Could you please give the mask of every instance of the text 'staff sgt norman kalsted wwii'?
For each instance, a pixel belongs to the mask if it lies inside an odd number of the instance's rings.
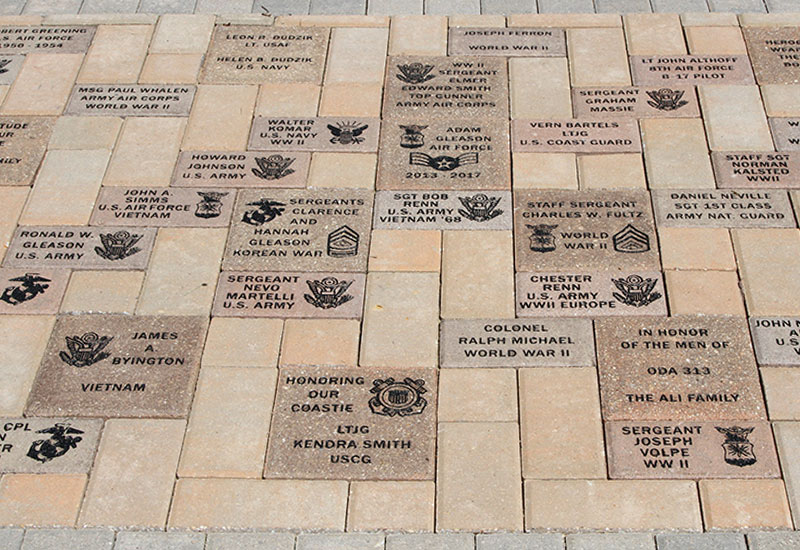
[[[436,369],[430,368],[284,368],[280,372],[264,476],[271,478],[390,480],[422,480],[434,478],[436,429],[437,389]]]
[[[199,317],[177,316],[76,315],[58,317],[31,391],[25,415],[48,416],[160,417],[179,418],[186,417],[192,400],[208,319]]]

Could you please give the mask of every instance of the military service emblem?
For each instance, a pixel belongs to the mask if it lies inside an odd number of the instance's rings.
[[[374,414],[391,417],[398,416],[402,417],[421,414],[427,405],[427,401],[421,396],[428,390],[424,389],[425,382],[421,379],[414,380],[408,377],[401,382],[397,382],[394,378],[390,377],[384,380],[379,379],[373,380],[373,388],[369,389],[373,395],[369,401],[369,407]]]

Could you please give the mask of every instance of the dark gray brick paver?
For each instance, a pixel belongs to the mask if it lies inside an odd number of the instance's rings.
[[[567,536],[567,550],[656,550],[654,535],[642,533],[582,533],[580,534],[572,534]]]
[[[60,529],[31,529],[26,532],[22,546],[22,550],[53,550],[60,549],[91,550],[111,550],[114,544],[115,532],[107,529],[86,529],[82,530]]]
[[[348,14],[355,14],[362,15],[366,14],[366,0],[311,0],[310,13],[315,14],[339,15]]]
[[[407,15],[422,14],[424,9],[424,0],[367,0],[367,11],[368,15]]]
[[[765,532],[761,533],[751,533],[747,535],[749,550],[795,550],[800,548],[800,533],[796,532]]]
[[[209,533],[207,539],[206,550],[294,550],[295,546],[295,536],[289,533]]]
[[[196,5],[196,0],[141,0],[140,6],[138,10],[141,13],[151,13],[155,14],[172,13],[193,13]]]
[[[0,529],[0,550],[19,550],[21,546],[24,534],[24,530],[20,529]]]
[[[519,534],[495,534],[477,535],[476,540],[476,550],[564,550],[564,539],[563,535],[555,533],[551,534],[521,533]]]
[[[262,7],[267,9],[273,15],[305,15],[309,13],[310,5],[310,0],[254,0],[252,10],[255,13],[263,13]]]
[[[77,14],[81,6],[82,0],[28,0],[23,11],[24,14],[39,14],[43,15],[58,14]]]
[[[425,7],[424,9],[426,14],[437,15],[472,14],[480,14],[480,0],[425,0]]]
[[[657,546],[658,550],[747,550],[744,535],[736,533],[699,533],[695,534],[661,534],[656,536]]]
[[[117,534],[117,540],[113,550],[204,550],[205,542],[205,533],[184,532],[172,532],[167,533],[163,532],[122,531]]]
[[[719,12],[752,13],[766,12],[766,7],[762,0],[707,0],[712,11]]]
[[[651,0],[652,6],[655,12],[670,13],[685,13],[708,12],[709,8],[706,0]]]
[[[595,5],[597,13],[649,13],[653,11],[649,0],[595,0]]]
[[[386,539],[386,550],[474,550],[474,535],[470,534],[409,534],[407,535],[388,535]]]
[[[594,13],[594,5],[592,0],[538,0],[539,13]]]
[[[384,550],[384,535],[380,534],[363,534],[357,533],[349,534],[298,534],[295,550]]]
[[[97,14],[120,13],[136,13],[140,0],[84,0],[80,13],[85,14]]]
[[[504,15],[520,13],[537,13],[537,5],[535,0],[482,0],[481,5],[482,13],[487,14],[500,14]]]

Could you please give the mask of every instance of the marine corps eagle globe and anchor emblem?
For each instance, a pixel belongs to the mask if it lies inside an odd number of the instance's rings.
[[[11,278],[7,280],[12,283],[20,283],[20,284],[7,287],[0,296],[1,300],[13,306],[15,306],[33,299],[44,292],[50,286],[46,283],[52,282],[51,280],[41,276],[37,273],[27,273],[24,275]]]
[[[390,377],[384,380],[379,378],[373,381],[373,388],[369,389],[373,395],[369,401],[369,407],[374,414],[391,417],[398,416],[404,417],[421,414],[427,405],[427,401],[421,396],[428,391],[424,387],[425,381],[421,379],[415,380],[407,377],[400,382]]]
[[[71,427],[70,423],[57,423],[53,426],[36,432],[42,434],[50,434],[50,438],[37,440],[32,443],[27,453],[28,457],[39,462],[44,463],[48,462],[65,454],[70,450],[77,447],[77,445],[83,438],[76,435],[85,433],[82,431]]]

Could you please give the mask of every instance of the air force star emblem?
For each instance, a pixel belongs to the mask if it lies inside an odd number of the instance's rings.
[[[438,171],[451,171],[461,166],[478,163],[478,153],[465,153],[456,157],[446,156],[432,157],[426,153],[414,152],[410,153],[409,162],[412,165],[426,166],[434,169]]]

